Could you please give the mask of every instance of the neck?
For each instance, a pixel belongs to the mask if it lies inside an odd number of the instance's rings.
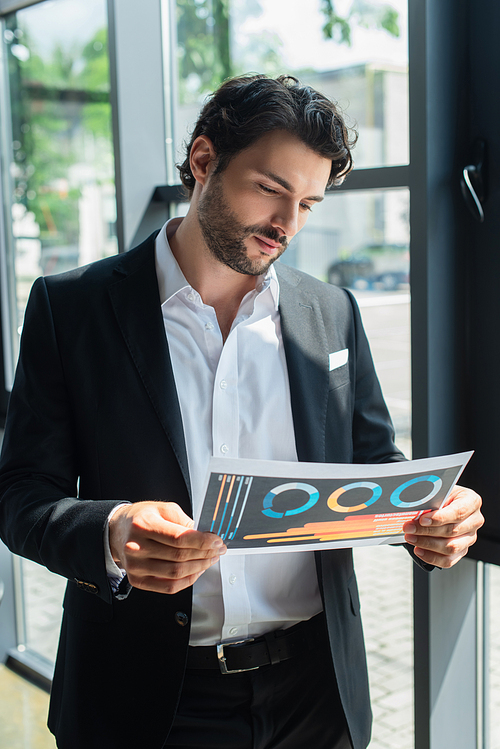
[[[204,241],[202,233],[197,220],[193,217],[192,206],[187,215],[178,226],[174,233],[168,237],[170,246],[173,254],[189,284],[199,293],[204,303],[215,309],[223,337],[226,338],[244,296],[255,288],[257,277],[237,272],[217,260],[209,251]]]

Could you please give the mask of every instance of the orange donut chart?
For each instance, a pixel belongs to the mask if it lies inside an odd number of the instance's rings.
[[[354,482],[339,488],[330,495],[327,501],[327,506],[333,511],[342,513],[359,511],[368,507],[377,501],[382,494],[382,488],[378,484],[371,482]],[[339,503],[338,500],[340,496],[350,490],[356,488],[366,488],[371,489],[373,493],[371,498],[364,503],[354,506],[344,506]]]

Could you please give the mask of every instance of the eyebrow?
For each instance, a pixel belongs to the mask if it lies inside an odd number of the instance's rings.
[[[286,180],[274,173],[265,171],[260,173],[265,177],[275,182],[284,188],[284,189],[293,194],[296,192],[292,185]],[[321,202],[324,200],[324,196],[309,196],[304,199],[316,202]]]

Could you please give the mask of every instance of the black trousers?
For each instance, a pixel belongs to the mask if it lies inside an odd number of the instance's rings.
[[[217,670],[187,669],[176,717],[165,748],[176,749],[352,749],[338,695],[326,632],[321,633],[310,649],[286,661],[244,673],[223,675]]]

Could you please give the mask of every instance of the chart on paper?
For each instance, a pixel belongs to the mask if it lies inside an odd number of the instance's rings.
[[[198,528],[218,535],[225,541],[229,553],[256,553],[321,548],[333,548],[380,543],[396,543],[401,540],[403,524],[417,518],[423,513],[440,507],[457,481],[472,453],[420,460],[378,465],[314,464],[212,458],[210,465],[204,502]]]

